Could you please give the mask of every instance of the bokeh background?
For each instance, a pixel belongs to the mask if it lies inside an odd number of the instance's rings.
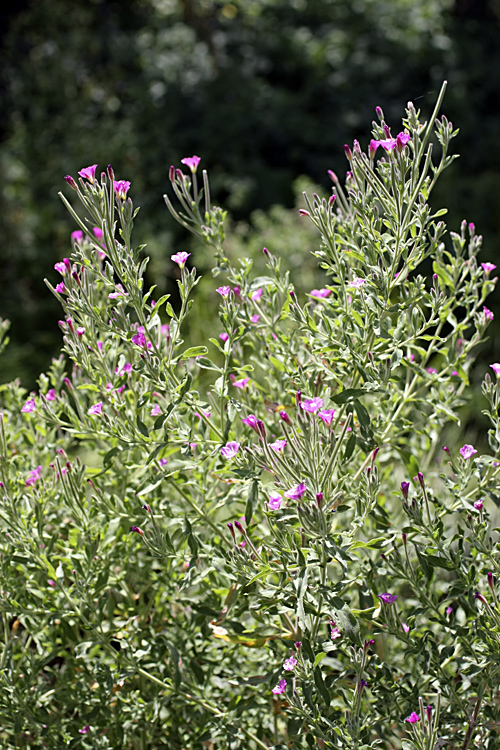
[[[253,254],[258,265],[262,246],[267,245],[295,270],[299,284],[314,284],[317,272],[308,254],[315,241],[314,232],[296,217],[301,190],[310,183],[330,191],[327,168],[343,175],[347,167],[342,146],[357,137],[366,148],[375,106],[380,105],[396,131],[408,99],[429,115],[443,79],[450,82],[443,110],[461,130],[454,147],[462,156],[445,175],[433,199],[436,207],[447,206],[449,227],[456,230],[464,218],[475,223],[486,244],[482,259],[500,264],[500,0],[110,0],[18,0],[1,10],[0,121],[0,316],[12,320],[11,342],[2,360],[1,382],[18,376],[29,389],[60,347],[59,306],[43,283],[44,276],[56,283],[54,263],[70,253],[69,234],[74,228],[56,193],[67,188],[62,177],[98,161],[100,169],[111,163],[118,178],[131,180],[134,203],[141,206],[136,236],[151,256],[148,282],[175,294],[175,281],[170,254],[189,247],[200,270],[210,268],[210,259],[172,222],[161,197],[168,187],[168,168],[186,155],[199,154],[210,173],[214,202],[228,207],[232,218],[231,252]],[[200,291],[208,312],[188,333],[195,340],[213,334],[209,282]],[[483,363],[500,360],[494,337],[500,323],[499,297],[489,305],[496,314],[490,339],[480,355]]]

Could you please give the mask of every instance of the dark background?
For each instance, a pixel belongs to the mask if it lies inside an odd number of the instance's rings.
[[[67,190],[62,178],[98,161],[100,170],[112,162],[118,179],[131,179],[134,202],[142,207],[135,241],[147,243],[151,260],[149,281],[172,292],[170,254],[185,246],[186,238],[171,220],[161,199],[168,186],[168,167],[186,155],[199,154],[210,173],[215,202],[227,206],[235,220],[252,222],[256,209],[266,210],[274,204],[293,206],[292,182],[301,174],[328,188],[327,168],[343,175],[347,167],[342,146],[357,137],[366,148],[375,106],[381,105],[395,132],[410,98],[428,116],[444,78],[450,82],[443,110],[461,131],[454,144],[461,157],[443,177],[433,203],[449,207],[449,227],[456,230],[464,218],[475,223],[486,242],[481,259],[500,263],[500,0],[233,0],[229,3],[206,0],[39,0],[13,4],[1,13],[0,90],[0,163],[1,281],[0,316],[12,320],[11,341],[3,360],[1,381],[19,377],[28,388],[58,351],[60,307],[43,284],[43,277],[58,281],[52,265],[70,252],[69,235],[74,227],[59,200],[57,190]],[[500,359],[492,339],[482,353],[485,363]],[[498,299],[488,304],[500,317]]]

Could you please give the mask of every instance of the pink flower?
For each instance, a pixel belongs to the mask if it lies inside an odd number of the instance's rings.
[[[273,511],[281,509],[280,508],[282,503],[282,499],[280,495],[276,494],[272,494],[269,498],[268,505],[269,509]]]
[[[285,439],[280,439],[272,443],[269,444],[269,447],[276,452],[281,453],[282,453],[287,444],[287,440]]]
[[[311,290],[310,295],[311,296],[320,299],[326,298],[330,296],[331,292],[331,290],[324,288],[320,289],[315,289]]]
[[[500,376],[500,363],[495,363],[491,365],[490,364],[490,368],[495,372],[495,375]]]
[[[397,595],[393,595],[388,593],[383,593],[379,595],[377,595],[379,599],[385,603],[390,604],[394,603],[397,599]]]
[[[36,408],[35,403],[35,398],[31,398],[26,401],[21,410],[21,412],[25,413],[29,413],[34,412]]]
[[[329,428],[332,423],[335,412],[335,409],[325,409],[327,410],[322,410],[318,412],[318,415]]]
[[[40,479],[42,468],[40,464],[37,468],[31,471],[27,480],[26,481],[26,486],[33,486],[36,482],[39,478]]]
[[[286,691],[287,683],[285,679],[283,679],[272,689],[272,693],[276,695],[282,694]]]
[[[284,493],[285,497],[294,500],[300,500],[303,496],[307,490],[306,483],[300,483],[300,484]]]
[[[335,626],[335,622],[336,621],[332,620],[329,622],[330,628],[330,636],[332,640],[335,640],[341,637],[341,632],[339,628]]]
[[[98,402],[98,403],[90,407],[87,412],[90,415],[102,415],[103,404],[102,402]]]
[[[97,227],[93,227],[93,233],[96,238],[96,239],[100,240],[103,236],[103,231],[99,228]]]
[[[78,172],[78,173],[80,177],[88,179],[91,183],[95,183],[95,173],[97,166],[97,164],[95,164],[89,167],[85,168],[84,168]]]
[[[130,188],[131,184],[129,181],[121,180],[119,181],[114,181],[114,187],[115,193],[117,198],[124,200],[126,199],[127,193]]]
[[[152,409],[151,412],[151,416],[159,416],[162,412],[160,406],[157,404],[155,404]]]
[[[145,334],[145,330],[143,326],[139,326],[135,335],[131,337],[131,342],[141,347],[145,347],[149,349],[153,348],[151,342],[146,340]]]
[[[167,324],[163,324],[160,329],[163,336],[164,335],[168,340],[170,337],[170,326]]]
[[[171,260],[176,263],[178,264],[179,268],[183,269],[187,260],[187,258],[192,254],[185,252],[179,252],[171,256]]]
[[[256,314],[251,317],[251,322],[253,323],[257,323],[260,318],[260,315]]]
[[[490,320],[490,321],[494,319],[494,315],[492,311],[487,308],[486,306],[483,306],[483,312],[485,316],[486,320]]]
[[[219,334],[219,338],[224,342],[228,341],[229,335],[227,332],[221,332],[223,333]]]
[[[262,296],[263,292],[263,291],[262,287],[251,294],[251,299],[256,302],[260,300]]]
[[[474,502],[474,508],[479,511],[483,509],[483,502],[480,500],[478,500]]]
[[[78,243],[83,241],[83,232],[80,230],[76,230],[71,233],[71,237],[74,241],[74,242]]]
[[[419,716],[416,712],[412,712],[409,717],[404,720],[409,723],[414,724],[420,721],[420,717]]]
[[[52,588],[55,588],[56,586],[56,584],[54,580],[52,579],[48,579],[47,581],[48,585]]]
[[[358,289],[362,287],[366,280],[358,277],[349,282],[348,286]]]
[[[250,378],[243,378],[239,380],[233,380],[232,385],[233,383],[233,386],[241,389],[245,389],[250,380]]]
[[[79,336],[82,336],[85,332],[86,329],[85,328],[80,326],[81,327],[77,327],[76,332]]]
[[[160,466],[164,466],[168,463],[168,459],[167,458],[163,458],[159,459]]]
[[[54,265],[54,269],[60,273],[62,275],[64,275],[67,271],[68,270],[66,264],[63,262],[59,262]]]
[[[131,363],[128,363],[126,362],[123,367],[120,373],[120,375],[127,374],[131,372],[132,371],[132,367]]]
[[[405,146],[409,143],[411,139],[410,135],[404,132],[401,132],[397,135],[396,140],[396,147],[398,151],[402,151]]]
[[[108,299],[117,299],[126,297],[128,295],[124,290],[121,284],[117,284],[116,289],[116,291],[111,293],[108,295]]]
[[[61,282],[57,284],[55,288],[55,292],[61,294],[66,292],[66,286],[65,288],[64,282]]]
[[[378,148],[380,144],[380,142],[374,139],[371,139],[368,149],[370,159],[373,159]]]
[[[430,368],[427,368],[427,372],[430,374],[437,374],[437,369],[432,367],[428,367]]]
[[[293,671],[297,663],[297,659],[293,657],[288,657],[283,664],[283,669],[286,671]]]
[[[77,731],[82,734],[87,734],[90,730],[90,725],[87,725]]]
[[[491,272],[496,269],[496,265],[492,263],[488,262],[484,263],[481,263],[481,267],[482,267],[486,275],[487,275]]]
[[[477,453],[477,450],[471,445],[466,444],[460,449],[460,453],[462,457],[466,460],[470,458],[475,454]]]
[[[323,407],[323,399],[319,397],[315,397],[315,398],[307,400],[300,402],[300,406],[303,410],[314,414]]]
[[[49,401],[53,401],[56,399],[55,390],[56,389],[51,389],[47,392],[46,397],[46,399]]]
[[[238,452],[240,447],[240,443],[232,441],[227,443],[226,445],[221,448],[220,452],[223,458],[227,459],[231,459],[235,457]]]
[[[186,157],[182,159],[181,158],[181,163],[184,164],[189,167],[189,168],[193,174],[195,173],[199,164],[201,160],[201,158],[195,155],[191,156],[193,157]]]
[[[410,628],[406,623],[402,623],[403,631],[404,629],[405,634],[408,634],[410,630]]]
[[[387,152],[391,152],[394,148],[395,147],[397,142],[396,139],[388,138],[389,139],[379,141],[378,144],[384,148]]]
[[[223,298],[227,298],[231,292],[231,288],[230,287],[226,285],[227,286],[222,286],[216,289],[216,292],[220,294]]]
[[[260,429],[259,431],[258,421],[255,415],[251,414],[247,417],[242,419],[243,423],[249,426],[253,429],[260,435]]]

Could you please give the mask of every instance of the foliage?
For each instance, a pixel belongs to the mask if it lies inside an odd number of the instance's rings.
[[[345,190],[333,172],[334,195],[306,197],[301,219],[312,222],[322,238],[313,254],[326,277],[323,288],[299,295],[277,257],[265,248],[266,272],[256,275],[248,258],[235,264],[225,247],[225,211],[211,204],[207,172],[199,176],[197,158],[185,159],[188,175],[172,167],[167,204],[174,216],[212,250],[222,326],[204,346],[186,347],[182,335],[187,316],[204,316],[192,297],[200,278],[183,251],[171,257],[180,270],[178,311],[165,295],[155,301],[144,283],[147,261],[130,239],[136,210],[110,167],[99,179],[94,166],[81,171],[78,183],[67,177],[75,202],[62,198],[76,224],[71,257],[57,264],[62,280],[52,290],[63,307],[63,353],[29,396],[16,382],[2,386],[0,449],[2,547],[0,736],[4,747],[34,748],[309,748],[432,750],[436,747],[497,747],[500,620],[498,612],[498,529],[492,528],[498,496],[500,437],[498,383],[484,377],[485,410],[491,423],[489,455],[470,446],[442,445],[442,434],[466,398],[473,353],[491,318],[483,302],[494,287],[493,264],[476,262],[482,241],[471,223],[445,239],[444,211],[433,212],[427,201],[437,179],[453,160],[448,147],[456,132],[445,116],[436,119],[444,89],[427,124],[410,102],[400,135],[393,137],[380,109],[367,155],[355,141]],[[431,139],[433,123],[441,155],[435,160]],[[425,260],[434,264],[431,279],[421,273]],[[65,359],[74,364],[70,378],[65,373]]]

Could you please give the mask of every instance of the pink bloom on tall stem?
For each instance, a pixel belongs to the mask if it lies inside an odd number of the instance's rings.
[[[410,142],[411,138],[412,137],[408,134],[404,132],[401,132],[397,135],[396,140],[396,147],[398,151],[402,151],[406,145]]]
[[[46,399],[49,401],[53,401],[56,399],[55,390],[56,389],[51,389],[47,392],[46,397]]]
[[[393,595],[388,593],[383,593],[377,596],[382,601],[387,604],[391,604],[395,602],[397,599],[397,595]]]
[[[253,323],[257,323],[259,321],[260,317],[260,315],[256,314],[251,317],[251,322]]]
[[[64,261],[62,262],[58,262],[54,265],[54,269],[60,273],[62,275],[64,275],[67,271],[68,270],[66,265]]]
[[[40,464],[37,468],[31,471],[30,472],[28,479],[26,481],[26,486],[33,486],[36,482],[39,478],[40,479],[42,468]]]
[[[35,411],[36,407],[34,398],[31,398],[26,401],[21,410],[21,412],[26,413],[30,413]]]
[[[125,200],[127,196],[127,193],[131,186],[131,182],[124,180],[114,181],[114,188],[116,197],[120,199]]]
[[[477,453],[477,451],[472,445],[466,444],[459,451],[462,457],[466,460],[470,458],[475,454]]]
[[[250,381],[250,378],[243,378],[241,379],[232,381],[232,385],[240,389],[245,389]]]
[[[283,679],[272,689],[272,693],[276,695],[282,694],[286,691],[287,684],[285,679]]]
[[[487,308],[486,306],[483,306],[483,312],[485,316],[486,320],[490,320],[490,321],[494,319],[494,315],[492,311]]]
[[[294,500],[300,500],[303,496],[307,490],[306,483],[300,483],[300,484],[284,493],[285,497]]]
[[[263,292],[263,291],[262,287],[251,294],[251,299],[256,302],[260,300],[262,296]]]
[[[358,289],[362,287],[366,280],[358,277],[354,279],[348,283],[348,286]]]
[[[270,495],[269,499],[268,504],[269,509],[273,511],[281,509],[280,508],[282,503],[282,499],[280,495],[276,494],[272,494],[274,495]]]
[[[228,341],[229,335],[227,332],[221,332],[223,333],[219,334],[219,338],[224,342]]]
[[[216,292],[220,294],[223,298],[227,298],[231,292],[231,288],[229,286],[225,285],[220,287],[216,289]]]
[[[151,416],[157,416],[161,415],[162,412],[160,406],[157,404],[155,404],[152,409],[151,412]]]
[[[99,416],[102,415],[103,406],[103,402],[98,402],[98,403],[90,407],[87,412],[90,415],[95,415]]]
[[[95,183],[95,172],[98,164],[94,164],[94,165],[84,168],[78,172],[78,173],[80,177],[88,179],[91,183]]]
[[[283,669],[286,671],[293,671],[297,663],[297,659],[293,657],[288,657],[283,664]]]
[[[420,717],[419,716],[416,712],[412,712],[409,717],[404,720],[409,723],[414,724],[420,721]]]
[[[223,458],[227,459],[231,459],[235,457],[238,452],[240,447],[240,443],[233,441],[231,441],[221,448],[220,452]]]
[[[484,508],[482,500],[478,500],[474,502],[474,508],[480,511]]]
[[[331,293],[331,290],[326,288],[321,288],[323,289],[315,289],[311,290],[310,295],[311,296],[319,299],[323,299],[329,297]]]
[[[66,288],[64,282],[61,282],[57,284],[55,288],[55,292],[61,294],[66,292]]]
[[[143,326],[139,326],[135,335],[131,337],[131,342],[141,347],[145,347],[149,349],[153,348],[151,342],[146,340],[145,333],[145,329]]]
[[[243,423],[249,426],[253,429],[260,435],[260,430],[258,425],[258,421],[255,415],[251,414],[247,417],[242,419]]]
[[[319,397],[316,397],[312,399],[307,399],[300,402],[300,406],[303,410],[314,414],[323,407],[323,399]]]
[[[187,260],[187,258],[192,254],[185,252],[179,252],[171,256],[171,260],[176,263],[178,264],[179,268],[183,269]]]
[[[380,144],[380,142],[374,139],[371,139],[368,149],[370,159],[373,159],[378,148]]]
[[[81,729],[78,730],[80,734],[87,734],[90,730],[90,725],[86,725]]]
[[[189,167],[189,168],[193,174],[195,173],[199,164],[201,160],[201,158],[195,155],[191,156],[193,157],[186,157],[182,159],[181,158],[181,163],[184,164]]]
[[[390,153],[394,148],[395,147],[397,142],[396,139],[388,138],[389,139],[377,141],[379,142],[377,143],[385,150]]]
[[[484,262],[486,263],[481,263],[481,267],[482,267],[486,275],[487,275],[491,272],[496,269],[496,265],[492,263],[488,262]]]
[[[322,410],[318,412],[318,417],[321,418],[324,423],[329,427],[331,426],[335,412],[335,410],[333,409],[325,409],[327,410]]]
[[[491,365],[490,364],[490,368],[495,372],[495,375],[500,376],[500,363],[495,363]]]
[[[405,633],[406,634],[408,634],[410,630],[410,628],[406,623],[402,622],[402,626]]]
[[[287,440],[285,439],[280,439],[270,444],[269,443],[269,447],[276,452],[281,453],[282,453],[287,444]]]
[[[124,291],[124,290],[121,284],[117,284],[116,289],[116,291],[111,293],[108,295],[108,299],[121,299],[129,295]]]
[[[71,239],[72,239],[77,243],[82,242],[83,240],[83,232],[80,230],[76,230],[71,233]]]

